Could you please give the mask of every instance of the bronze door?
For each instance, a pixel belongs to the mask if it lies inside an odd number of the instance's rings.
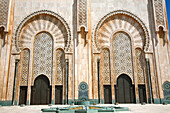
[[[104,104],[112,104],[112,99],[111,90],[111,86],[109,85],[104,85]]]
[[[116,102],[121,103],[134,103],[135,101],[134,86],[133,87],[132,82],[131,80],[128,76],[123,74],[122,76],[121,74],[117,80],[116,93]]]
[[[140,103],[146,102],[144,103],[148,102],[146,100],[146,90],[145,85],[140,85],[138,86],[139,92],[139,99]]]
[[[34,85],[31,90],[31,104],[34,105],[46,105],[51,103],[51,89],[49,81],[47,77],[43,75],[40,76],[35,79]]]
[[[55,104],[62,104],[63,98],[63,87],[61,86],[56,86],[55,89]]]
[[[20,86],[20,92],[19,101],[19,105],[24,104],[26,105],[27,95],[27,86]]]

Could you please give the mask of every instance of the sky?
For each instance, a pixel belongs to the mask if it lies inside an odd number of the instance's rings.
[[[168,23],[170,29],[170,0],[166,0],[166,5],[168,18]],[[170,33],[169,32],[169,34],[170,34]]]

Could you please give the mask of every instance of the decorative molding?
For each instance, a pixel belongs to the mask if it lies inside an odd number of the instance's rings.
[[[135,15],[127,11],[121,10],[116,10],[118,11],[114,11],[109,13],[102,18],[100,20],[96,26],[94,33],[93,40],[94,44],[93,42],[94,49],[96,47],[99,52],[101,48],[99,45],[98,38],[98,34],[100,29],[107,20],[108,18],[113,17],[117,15],[118,19],[120,16],[118,15],[122,15],[127,16],[132,19],[135,20],[133,24],[137,23],[141,29],[139,32],[143,32],[144,37],[144,41],[143,44],[144,42],[143,48],[146,50],[148,50],[149,46],[149,40],[150,38],[149,33],[147,28],[140,18],[139,18]],[[112,27],[111,25],[110,27]],[[121,25],[120,27],[122,27]]]
[[[8,14],[9,10],[8,12],[9,8],[9,5],[10,1],[8,0],[0,0],[0,27],[4,27],[5,29],[6,32],[7,30],[8,18]]]
[[[19,43],[20,43],[19,40],[20,35],[23,28],[26,24],[28,22],[35,17],[41,15],[48,15],[53,17],[57,19],[62,23],[66,30],[67,36],[68,39],[66,44],[65,46],[65,50],[68,51],[70,47],[71,41],[71,32],[69,27],[67,23],[64,19],[65,18],[63,18],[59,15],[54,12],[47,10],[39,10],[41,11],[37,11],[25,17],[22,22],[21,21],[17,29],[16,28],[15,37],[14,41],[15,39],[15,44],[17,51],[21,51],[22,48],[21,47]]]
[[[78,5],[77,9],[78,7],[77,11],[78,13],[77,17],[78,17],[77,22],[78,24],[77,29],[80,33],[81,29],[81,27],[84,27],[86,32],[88,31],[87,26],[87,0],[78,0]]]

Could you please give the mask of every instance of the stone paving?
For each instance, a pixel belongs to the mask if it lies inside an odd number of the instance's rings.
[[[170,105],[153,104],[139,105],[141,104],[139,104],[120,104],[121,107],[129,107],[130,111],[116,112],[119,113],[170,113]],[[12,106],[8,107],[10,106],[6,107],[2,106],[0,108],[0,113],[42,113],[41,110],[43,108],[49,108],[49,106],[45,105],[41,105],[37,106],[39,105],[35,106],[31,105],[32,106],[19,107],[21,106]],[[51,106],[54,107],[56,106]]]

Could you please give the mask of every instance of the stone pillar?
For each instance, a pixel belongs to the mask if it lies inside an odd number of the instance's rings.
[[[101,89],[100,76],[100,59],[98,59],[97,62],[97,67],[98,79],[98,87],[99,99],[99,103],[101,104],[102,103],[101,96]]]
[[[68,77],[69,71],[69,61],[70,60],[66,59],[66,80],[65,78],[66,82],[66,91],[65,95],[66,93],[65,97],[66,95],[65,99],[65,103],[67,106],[68,102],[68,79],[69,75]]]
[[[148,79],[149,87],[150,101],[152,103],[153,103],[152,90],[151,79],[150,68],[149,59],[146,59],[147,71]]]
[[[19,60],[17,58],[15,61],[15,69],[14,82],[13,91],[12,104],[13,106],[15,104],[15,100],[16,88],[17,76],[18,68],[18,64]]]

